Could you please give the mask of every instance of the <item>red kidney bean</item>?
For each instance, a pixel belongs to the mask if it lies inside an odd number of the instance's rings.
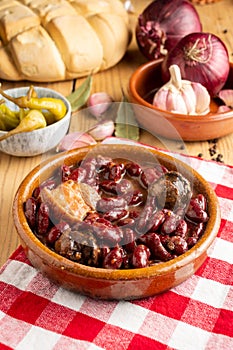
[[[199,203],[201,208],[204,210],[208,209],[207,208],[207,203],[206,199],[203,194],[198,194],[195,199]]]
[[[100,259],[102,263],[103,261],[107,255],[110,251],[111,249],[107,246],[102,246],[104,247],[100,247]]]
[[[95,222],[91,227],[100,245],[109,245],[114,246],[120,242],[123,236],[123,232],[122,231],[119,227],[115,226],[108,226],[103,223],[97,222]]]
[[[68,180],[71,173],[70,167],[68,165],[64,164],[61,167],[61,181],[64,182]]]
[[[114,227],[112,223],[107,219],[103,217],[98,217],[100,218],[97,218],[96,222],[97,222],[111,228]]]
[[[86,223],[91,224],[98,220],[100,218],[100,214],[95,212],[91,212],[90,214],[89,212],[84,220]]]
[[[192,223],[188,222],[187,224],[188,228],[188,232],[189,236],[200,238],[200,237],[204,230],[204,223],[201,223],[203,222],[193,225]]]
[[[69,179],[73,180],[74,181],[80,182],[84,181],[84,178],[85,180],[87,173],[86,175],[86,170],[84,168],[80,167],[78,168],[76,168],[72,170],[70,176],[69,174]]]
[[[148,186],[160,177],[163,173],[168,171],[162,168],[152,167],[154,168],[147,168],[142,171],[140,178],[141,182],[145,188],[148,188]]]
[[[123,253],[123,259],[121,267],[122,269],[125,268],[123,269],[127,269],[131,268],[130,263],[130,261],[131,255],[126,252],[125,253],[124,255]]]
[[[198,201],[200,200],[196,197],[191,199],[187,210],[186,213],[186,217],[192,221],[197,222],[206,222],[208,219],[208,215],[206,211],[204,210],[203,209],[203,201]]]
[[[125,166],[126,171],[130,176],[135,177],[139,177],[142,171],[142,170],[139,164],[132,162],[128,163]]]
[[[37,212],[36,225],[38,234],[43,236],[46,235],[47,232],[49,227],[50,222],[49,219],[49,208],[46,204],[42,202],[39,207]]]
[[[89,179],[95,179],[96,177],[96,164],[94,162],[88,161],[90,162],[84,162],[86,163],[82,164],[82,167],[85,171],[86,172],[85,181]]]
[[[113,162],[112,158],[103,156],[101,155],[97,155],[96,159],[95,157],[96,164],[97,162],[98,171],[101,171],[102,168],[107,165]]]
[[[189,247],[191,247],[196,244],[196,243],[201,236],[204,230],[204,223],[200,222],[202,223],[195,224],[190,222],[187,222],[187,236],[186,240]]]
[[[188,250],[188,245],[185,239],[179,236],[171,236],[167,244],[168,249],[177,255],[179,256],[180,255],[184,253]]]
[[[139,217],[140,212],[135,210],[130,210],[128,213],[129,218],[135,219]]]
[[[169,215],[167,213],[165,220],[162,225],[161,230],[162,233],[165,234],[170,234],[176,231],[177,228],[180,222],[181,218],[172,212],[170,210]]]
[[[125,218],[118,220],[117,225],[120,227],[125,226],[129,227],[133,227],[135,222],[136,221],[132,218],[128,217],[126,218]]]
[[[175,235],[185,238],[187,234],[188,230],[187,222],[183,219],[181,219],[177,227],[176,226]]]
[[[126,193],[132,189],[132,187],[131,182],[125,179],[123,179],[119,182],[116,182],[112,180],[105,180],[101,182],[100,181],[99,187],[105,192],[110,194],[119,195]]]
[[[142,204],[144,200],[144,196],[142,192],[139,190],[134,190],[134,191],[126,193],[124,196],[124,198],[129,206],[132,206]]]
[[[69,229],[70,229],[70,227],[68,223],[61,221],[61,222],[54,226],[50,229],[47,235],[47,239],[46,239],[49,244],[54,244],[54,243],[60,236],[63,232]]]
[[[151,207],[153,211],[153,213],[157,212],[158,210],[156,199],[156,197],[152,196],[149,194],[148,193],[147,199],[146,206],[151,206]]]
[[[101,189],[107,193],[113,194],[117,194],[117,183],[114,181],[110,180],[106,180],[101,182],[100,183],[99,185],[100,189]]]
[[[106,167],[106,169],[104,173],[104,178],[118,182],[121,178],[124,172],[124,165],[122,164],[116,164],[114,163]]]
[[[39,185],[41,186],[36,187],[33,192],[33,197],[37,199],[39,198],[41,190],[44,188],[48,188],[50,190],[54,189],[57,185],[56,181],[51,179],[50,179],[46,181],[45,181],[41,184]]]
[[[33,190],[32,197],[36,199],[38,199],[40,195],[41,189],[39,186],[37,187]]]
[[[144,171],[143,170],[140,176],[140,181],[143,187],[147,189],[149,185],[146,175]]]
[[[128,180],[123,178],[120,182],[117,183],[117,193],[119,194],[123,194],[127,193],[132,190],[133,187],[131,182]]]
[[[126,208],[127,204],[124,198],[122,197],[104,197],[97,201],[96,208],[97,211],[100,212],[105,213],[103,212],[108,212],[115,209],[120,209],[122,210]]]
[[[172,256],[161,243],[159,235],[156,233],[152,232],[152,233],[145,234],[139,238],[139,242],[140,242],[146,245],[150,250],[151,254],[154,259],[158,259],[162,261],[166,261],[171,259],[173,257]]]
[[[84,183],[88,184],[89,186],[95,188],[97,192],[99,189],[98,181],[98,177],[94,178],[85,178],[83,182]]]
[[[136,221],[136,228],[137,232],[141,233],[145,233],[150,230],[151,226],[152,228],[153,222],[151,221],[151,217],[152,219],[154,213],[154,209],[152,206],[148,205],[144,207],[144,208],[140,214],[140,215]]]
[[[148,266],[148,262],[150,255],[150,251],[148,247],[142,244],[136,246],[132,254],[131,263],[134,268],[142,268]]]
[[[26,218],[31,229],[34,229],[36,224],[36,220],[37,206],[37,202],[35,198],[32,197],[27,199],[24,206],[24,210]]]
[[[189,248],[193,247],[197,242],[199,240],[195,237],[188,237],[186,240],[187,244]]]
[[[111,249],[107,246],[103,246],[98,248],[99,253],[98,266],[95,267],[103,267],[103,262],[105,258],[110,251]]]
[[[124,254],[123,249],[117,246],[118,247],[113,248],[105,257],[103,263],[103,267],[107,269],[119,269],[121,266],[123,262],[123,258]]]
[[[136,240],[135,242],[136,235],[134,231],[130,228],[127,228],[123,229],[123,237],[122,242],[121,242],[123,246],[126,251],[127,252],[132,253],[134,250],[136,246]]]
[[[95,157],[88,157],[84,159],[80,164],[80,166],[85,168],[86,165],[90,165],[91,164],[95,166],[96,169],[97,163],[97,158]]]
[[[103,214],[103,218],[104,218],[112,222],[113,221],[119,220],[127,216],[128,214],[127,210],[123,209],[124,210],[120,209],[119,210],[115,209],[117,210],[112,210]]]
[[[156,212],[153,214],[151,219],[152,227],[150,229],[151,232],[156,232],[165,220],[166,217],[165,214],[163,210],[159,210],[161,211]]]
[[[165,248],[168,242],[169,242],[170,236],[168,235],[160,234],[159,237],[161,243]]]

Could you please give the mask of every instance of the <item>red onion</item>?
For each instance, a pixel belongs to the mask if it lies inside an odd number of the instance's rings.
[[[136,30],[136,37],[138,46],[144,56],[151,60],[161,58],[174,47],[179,40],[186,35],[193,32],[198,32],[202,30],[202,28],[199,16],[194,6],[187,0],[155,0],[146,7],[141,15],[139,15]]]
[[[222,89],[228,77],[230,67],[228,51],[224,43],[215,34],[199,32],[200,33],[192,33],[181,39],[178,43],[168,54],[162,62],[162,74],[164,83],[170,79],[169,71],[169,67],[174,64],[178,65],[180,69],[182,78],[193,82],[197,82],[205,86],[211,96],[216,96],[218,92]]]

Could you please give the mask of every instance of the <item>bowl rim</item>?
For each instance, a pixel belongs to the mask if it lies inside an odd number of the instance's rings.
[[[59,92],[56,91],[56,90],[49,88],[38,86],[34,85],[36,86],[33,86],[35,90],[41,91],[45,90],[49,92],[51,92],[51,94],[56,94],[57,96],[56,98],[62,99],[65,104],[67,109],[65,116],[59,120],[49,125],[48,125],[44,128],[42,128],[30,131],[31,136],[33,134],[41,133],[41,130],[47,130],[53,128],[55,125],[58,126],[63,122],[70,118],[71,116],[72,111],[71,109],[71,105],[67,98]],[[23,91],[29,88],[29,86],[21,86],[23,87],[12,88],[4,90],[4,92],[8,93],[10,92],[17,91],[15,90]],[[0,130],[0,134],[2,134],[3,135],[8,133],[8,131]],[[18,135],[23,134],[23,135],[28,133],[26,132],[18,134],[12,136],[15,137]]]
[[[193,247],[183,254],[169,261],[159,263],[155,265],[143,268],[126,269],[118,270],[93,267],[87,266],[70,260],[56,253],[44,245],[31,230],[27,222],[23,209],[24,201],[29,195],[30,187],[43,171],[51,167],[55,169],[58,161],[63,161],[67,158],[74,157],[78,153],[82,152],[84,154],[95,147],[95,145],[72,150],[56,155],[44,161],[29,172],[19,186],[13,201],[12,213],[16,230],[21,239],[22,232],[23,230],[23,239],[26,249],[30,249],[33,253],[41,258],[46,262],[49,257],[53,259],[52,265],[58,269],[66,270],[75,275],[84,276],[88,278],[106,280],[128,280],[143,279],[159,275],[169,274],[188,264],[207,250],[215,238],[220,226],[220,209],[217,197],[211,185],[194,169],[175,157],[176,162],[187,170],[192,172],[198,181],[204,184],[208,197],[212,198],[211,202],[215,204],[212,208],[213,213],[208,222],[204,233],[197,243]],[[175,158],[156,149],[150,150],[152,153],[164,158],[168,161],[171,161]],[[114,147],[127,146],[125,145],[113,144]],[[107,148],[113,145],[105,145]],[[142,148],[139,146],[131,146],[134,147]]]
[[[232,119],[233,115],[233,110],[228,111],[219,113],[213,113],[209,112],[208,114],[204,115],[190,115],[175,113],[165,110],[158,108],[147,102],[144,98],[140,96],[136,88],[136,84],[140,75],[147,71],[147,72],[163,62],[163,59],[159,59],[157,60],[149,61],[141,65],[134,71],[130,77],[129,82],[129,94],[132,98],[136,100],[138,105],[154,110],[162,114],[166,114],[167,119],[175,120],[179,120],[183,122],[192,123],[196,123],[198,120],[198,123],[204,123],[214,121],[219,121],[227,119]],[[230,62],[231,69],[233,69],[233,63]]]

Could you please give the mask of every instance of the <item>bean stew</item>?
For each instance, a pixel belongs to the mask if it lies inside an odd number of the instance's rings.
[[[170,260],[184,253],[195,245],[204,232],[206,224],[209,218],[207,200],[203,194],[193,192],[192,185],[179,171],[171,170],[160,164],[140,163],[123,158],[113,158],[101,155],[95,155],[72,165],[62,165],[54,171],[53,175],[36,187],[31,196],[24,204],[24,212],[31,229],[41,242],[57,253],[73,261],[89,266],[110,269],[130,269],[147,267]]]

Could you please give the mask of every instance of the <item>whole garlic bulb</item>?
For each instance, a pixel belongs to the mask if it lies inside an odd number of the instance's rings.
[[[191,115],[203,115],[207,114],[210,110],[210,96],[206,88],[202,84],[186,80],[182,80],[181,76],[180,69],[177,65],[171,65],[169,68],[170,76],[170,80],[155,93],[153,100],[153,105],[161,109],[176,113]]]

